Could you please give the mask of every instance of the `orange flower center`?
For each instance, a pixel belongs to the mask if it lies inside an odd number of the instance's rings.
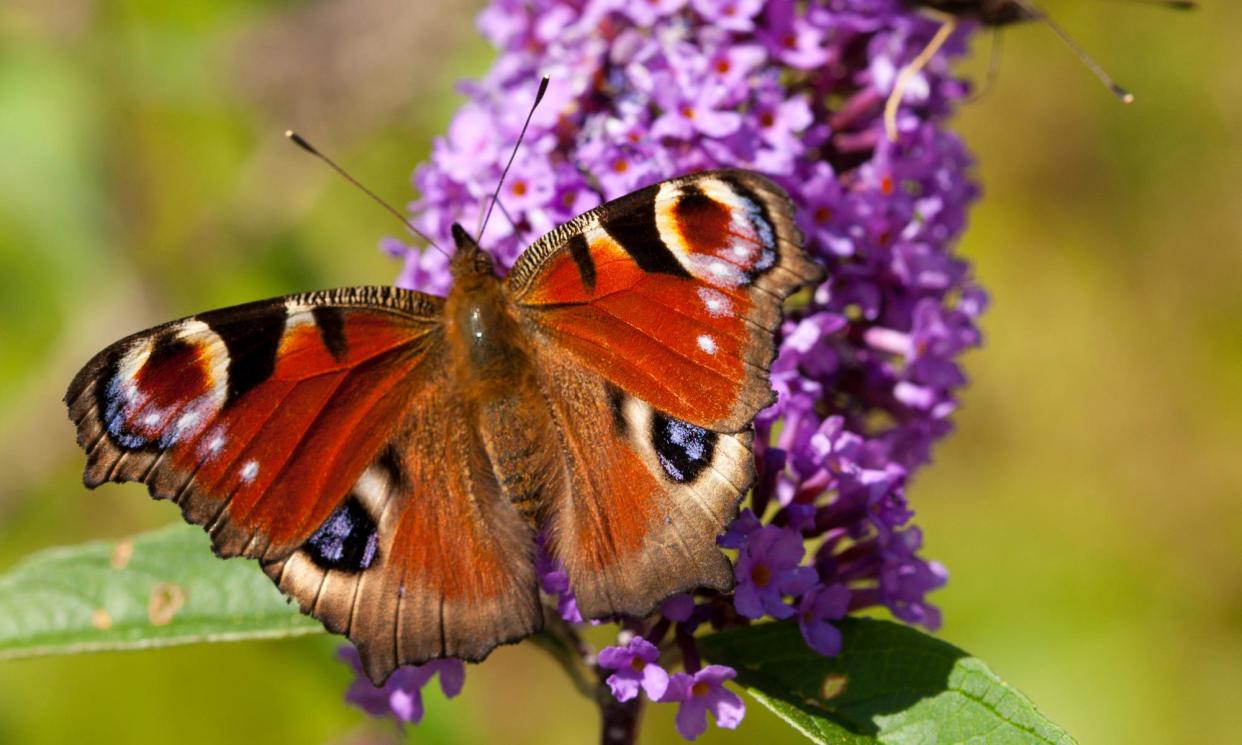
[[[696,697],[701,697],[710,692],[711,686],[706,682],[700,681],[692,684],[691,691],[692,695]]]
[[[641,658],[635,655],[631,661],[630,666],[633,670],[641,672],[646,666],[646,662]]]

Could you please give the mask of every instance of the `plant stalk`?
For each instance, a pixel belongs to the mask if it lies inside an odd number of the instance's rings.
[[[601,674],[596,696],[601,715],[601,737],[600,741],[602,745],[633,745],[637,742],[642,706],[642,699],[640,695],[626,702],[620,702],[612,695]]]

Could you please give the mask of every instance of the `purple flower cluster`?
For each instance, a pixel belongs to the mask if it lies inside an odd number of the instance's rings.
[[[733,596],[685,596],[666,602],[661,615],[637,624],[641,635],[598,655],[616,697],[679,702],[678,729],[690,740],[703,731],[709,711],[720,726],[735,727],[745,711],[738,697],[720,686],[734,671],[698,662],[693,631],[767,618],[796,619],[810,648],[827,656],[839,652],[842,640],[832,621],[864,608],[883,607],[902,620],[934,629],[940,618],[925,596],[947,580],[944,568],[919,556],[922,540],[905,497],[907,480],[930,459],[931,445],[950,431],[956,391],[966,382],[957,359],[981,340],[976,324],[987,298],[952,249],[978,191],[970,179],[971,157],[942,123],[968,88],[948,72],[947,56],[962,53],[970,28],[961,28],[907,89],[898,119],[898,141],[886,138],[881,113],[898,73],[929,42],[938,25],[896,0],[496,0],[479,16],[480,29],[502,52],[486,78],[464,86],[469,98],[416,175],[415,223],[446,246],[452,221],[474,225],[498,180],[541,75],[553,81],[515,161],[482,242],[504,269],[536,236],[602,202],[663,179],[711,167],[747,167],[771,177],[791,193],[809,252],[827,268],[827,278],[785,322],[771,380],[779,399],[756,420],[758,480],[749,507],[719,543],[737,551]],[[445,256],[387,240],[384,249],[406,261],[398,285],[443,294],[450,283]],[[558,597],[566,620],[580,622],[563,570],[545,562],[543,588]],[[672,650],[686,671],[671,674],[659,665],[660,649]]]
[[[633,637],[623,646],[607,647],[600,652],[597,663],[602,670],[614,672],[605,680],[618,701],[628,701],[637,697],[640,689],[653,701],[680,704],[676,720],[677,727],[683,736],[692,741],[705,730],[707,714],[711,714],[719,727],[735,729],[745,715],[745,705],[739,696],[723,687],[724,682],[735,677],[736,671],[726,666],[710,665],[688,672],[669,673],[657,663],[661,652],[656,646],[643,637]]]

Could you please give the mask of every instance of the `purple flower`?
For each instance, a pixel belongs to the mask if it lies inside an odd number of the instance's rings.
[[[723,687],[724,682],[735,677],[736,673],[733,669],[719,665],[708,665],[694,674],[677,673],[669,680],[667,690],[660,701],[680,703],[676,719],[676,726],[680,734],[688,740],[694,740],[707,729],[706,717],[710,712],[718,727],[734,730],[745,716],[745,705],[739,696]]]
[[[614,2],[615,8],[628,16],[638,26],[650,26],[660,19],[678,11],[686,4],[686,0],[650,0],[624,1]]]
[[[688,89],[661,87],[656,90],[656,101],[665,112],[653,122],[650,132],[652,136],[690,139],[697,135],[716,138],[723,138],[737,131],[742,123],[742,116],[731,108],[727,102],[729,91],[721,86],[693,86]]]
[[[752,510],[744,509],[734,521],[724,535],[720,536],[717,540],[718,545],[727,548],[740,548],[745,545],[749,535],[761,528],[762,524]]]
[[[803,636],[809,647],[822,655],[832,657],[841,651],[841,634],[831,622],[844,617],[849,608],[851,593],[845,586],[837,584],[829,586],[817,586],[803,596],[798,608],[798,623]]]
[[[719,28],[741,32],[747,32],[753,30],[755,17],[763,7],[764,0],[691,0],[692,5],[699,15]]]
[[[793,69],[812,70],[825,65],[832,58],[832,53],[826,45],[826,31],[810,23],[806,16],[798,16],[794,2],[781,1],[769,3],[766,10],[768,25],[760,34],[772,55]]]
[[[659,649],[642,637],[633,637],[625,647],[606,647],[599,653],[598,663],[601,668],[616,671],[605,680],[618,701],[628,701],[636,697],[640,688],[654,701],[658,701],[664,695],[670,680],[669,674],[658,663]]]
[[[675,622],[686,622],[690,620],[696,608],[694,598],[688,594],[678,594],[664,601],[659,608],[660,615]]]
[[[711,81],[724,88],[733,89],[746,85],[746,80],[767,58],[767,51],[759,44],[736,44],[734,45],[720,45],[706,60],[706,68],[705,73]],[[715,0],[702,0],[707,3]]]
[[[770,148],[790,158],[801,153],[805,145],[800,135],[813,123],[813,116],[810,105],[804,96],[789,98],[780,95],[778,91],[773,90],[769,94],[760,97],[755,112],[759,135]]]
[[[358,652],[351,644],[339,648],[338,656],[352,666],[356,676],[345,695],[346,700],[375,717],[391,717],[399,723],[419,723],[424,713],[422,698],[422,690],[435,674],[439,673],[441,689],[447,698],[455,697],[461,690],[464,683],[465,671],[464,662],[454,659],[440,659],[418,666],[409,666],[398,668],[381,687],[375,687],[363,674]]]
[[[562,564],[551,557],[546,550],[544,537],[540,535],[536,542],[536,572],[539,578],[540,590],[557,598],[557,609],[563,620],[572,623],[583,623],[583,618],[577,606],[576,599],[570,587],[568,575]]]
[[[947,570],[937,562],[929,562],[919,559],[915,552],[921,547],[922,539],[921,531],[915,527],[895,534],[885,541],[883,553],[884,562],[879,574],[885,604],[899,619],[931,629],[939,628],[941,622],[939,610],[924,600],[927,593],[944,585],[947,580]]]
[[[768,615],[781,619],[792,617],[795,612],[782,598],[786,595],[800,595],[814,585],[818,578],[814,568],[799,565],[805,553],[802,534],[776,526],[764,526],[750,535],[738,558],[735,568],[736,586],[734,592],[734,604],[740,614],[753,619]]]

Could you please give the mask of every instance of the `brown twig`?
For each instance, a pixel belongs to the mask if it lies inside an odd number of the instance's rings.
[[[597,687],[596,699],[601,715],[601,736],[600,741],[602,745],[633,745],[637,742],[642,706],[642,699],[640,695],[626,702],[620,702],[612,694],[605,682],[605,671],[599,671],[599,683]]]

